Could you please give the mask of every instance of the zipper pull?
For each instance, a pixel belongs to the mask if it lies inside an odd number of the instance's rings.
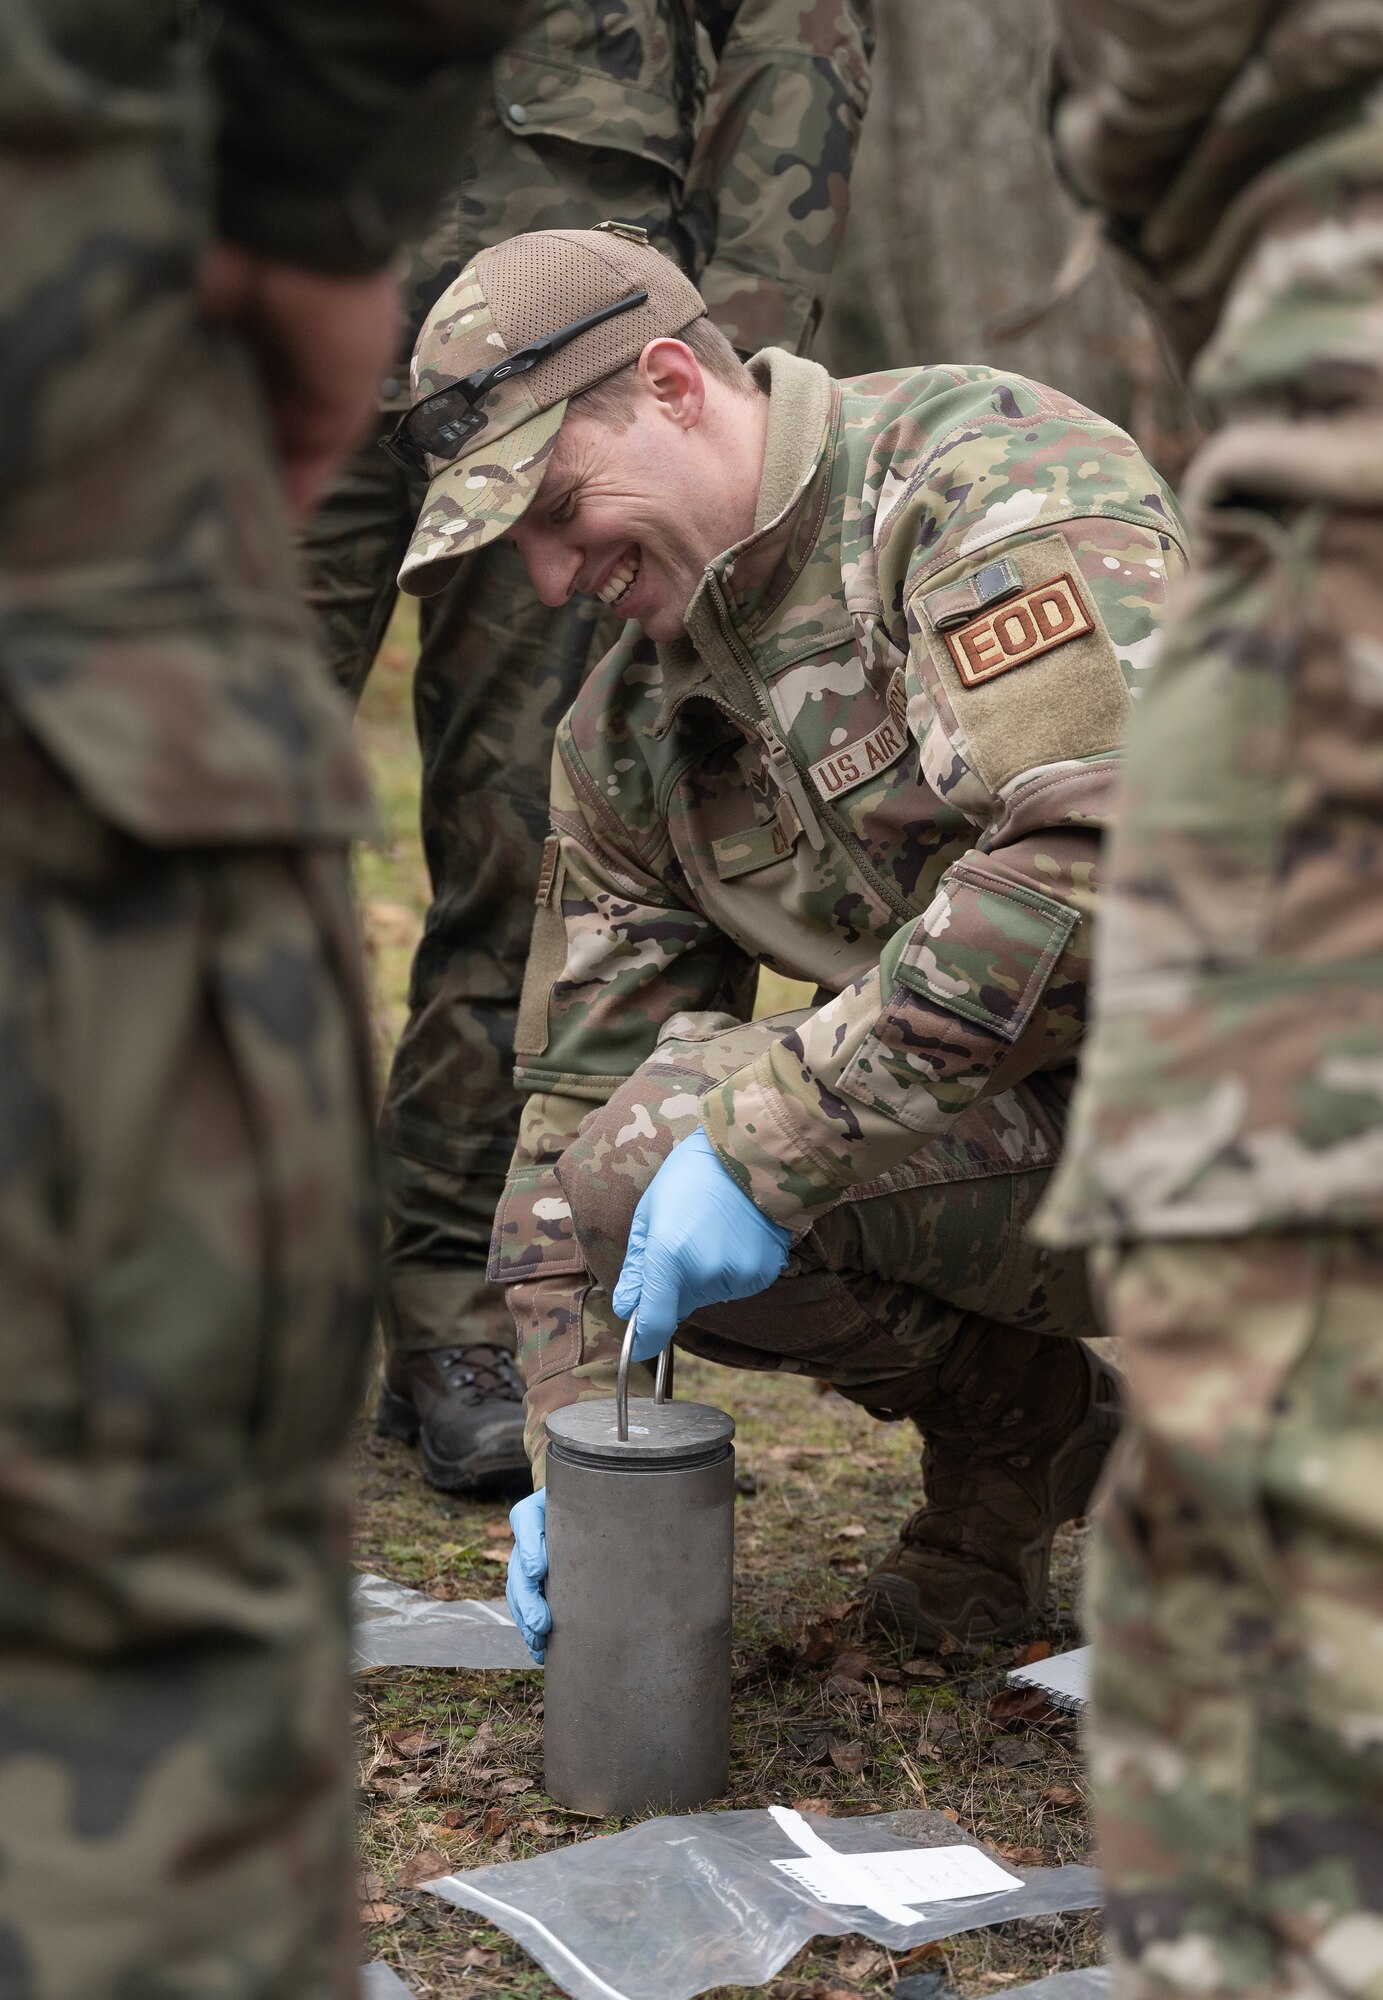
[[[791,802],[801,827],[814,851],[821,852],[825,846],[824,835],[803,781],[784,743],[771,723],[766,720],[761,725],[760,734],[778,789]]]

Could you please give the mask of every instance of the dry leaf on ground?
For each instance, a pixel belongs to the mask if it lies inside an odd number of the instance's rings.
[[[988,1708],[988,1719],[997,1726],[1006,1728],[1024,1724],[1047,1723],[1060,1718],[1063,1712],[1054,1706],[1045,1691],[1039,1688],[1014,1687],[1002,1690],[993,1697]]]
[[[1010,1737],[1002,1740],[994,1746],[994,1754],[997,1761],[1006,1768],[1016,1768],[1040,1761],[1045,1753],[1041,1745],[1028,1739]]]
[[[445,1746],[444,1741],[425,1730],[415,1729],[391,1734],[385,1739],[399,1756],[411,1761],[440,1752]]]
[[[1016,1867],[1034,1867],[1044,1865],[1047,1858],[1044,1850],[1036,1847],[993,1841],[988,1844],[994,1854]]]
[[[930,1682],[943,1682],[947,1677],[944,1668],[933,1658],[920,1656],[903,1662],[901,1668],[901,1674],[911,1680],[918,1680]]]
[[[451,1860],[438,1849],[425,1849],[403,1868],[399,1875],[395,1886],[399,1888],[411,1888],[446,1875],[451,1871]]]
[[[864,1979],[886,1963],[886,1953],[868,1944],[847,1942],[840,1951],[837,1960],[837,1969],[845,1978],[857,1981]]]
[[[1053,1646],[1049,1641],[1041,1640],[1028,1643],[1018,1648],[1014,1657],[1014,1667],[1026,1667],[1053,1656]]]
[[[360,1905],[360,1921],[366,1925],[392,1925],[400,1921],[406,1912],[399,1906],[388,1902],[375,1901]]]

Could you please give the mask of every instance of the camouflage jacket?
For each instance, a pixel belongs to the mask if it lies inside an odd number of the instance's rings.
[[[338,697],[328,684],[303,610],[257,382],[238,343],[202,323],[195,296],[198,255],[213,230],[315,269],[344,273],[377,268],[434,203],[459,148],[458,124],[501,36],[498,0],[439,0],[400,10],[358,0],[222,0],[212,76],[178,37],[190,9],[173,0],[0,0],[0,681],[6,697],[103,817],[149,842],[345,840],[370,828],[366,786]]]
[[[1215,329],[1233,276],[1277,209],[1288,209],[1302,186],[1325,211],[1364,176],[1376,182],[1383,167],[1383,128],[1368,105],[1383,75],[1383,0],[1205,0],[1189,11],[1183,0],[1052,0],[1058,34],[1052,112],[1056,154],[1077,197],[1105,211],[1110,238],[1124,254],[1130,273],[1161,319],[1182,364],[1187,366]]]
[[[536,1416],[603,1380],[615,1340],[607,1299],[588,1290],[553,1166],[586,1112],[653,1052],[661,1028],[684,1011],[748,1015],[760,964],[814,984],[823,1004],[760,1061],[703,1100],[703,1122],[722,1160],[765,1212],[798,1229],[850,1187],[898,1163],[976,1098],[1037,1074],[1062,1108],[1084,1016],[1088,935],[1099,843],[1130,697],[1151,647],[1168,575],[1184,563],[1174,507],[1128,436],[1051,390],[979,367],[941,367],[834,382],[817,365],[771,349],[752,365],[771,382],[768,445],[753,546],[779,558],[769,584],[744,597],[735,592],[736,549],[712,564],[690,608],[687,640],[657,650],[631,632],[593,675],[560,732],[554,764],[553,827],[518,1032],[518,1080],[531,1095],[496,1230],[490,1273],[510,1284]]]
[[[1186,475],[1185,502],[1203,554],[1132,732],[1123,799],[1108,859],[1094,1017],[1060,1171],[1038,1221],[1045,1240],[1068,1243],[1378,1222],[1383,1185],[1377,1081],[1383,1053],[1380,964],[1368,927],[1377,872],[1377,695],[1356,663],[1378,652],[1374,555],[1326,558],[1334,519],[1373,521],[1383,500],[1383,365],[1379,247],[1383,192],[1383,0],[1202,4],[1190,26],[1175,0],[1056,0],[1061,32],[1055,134],[1074,186],[1109,212],[1111,233],[1149,280],[1214,427]],[[1331,657],[1349,669],[1325,697],[1315,677]]]
[[[530,25],[494,63],[493,96],[453,201],[446,204],[414,255],[412,335],[432,302],[477,250],[527,228],[592,227],[592,201],[620,219],[642,223],[697,283],[718,325],[747,353],[769,343],[802,350],[816,326],[845,224],[851,173],[868,94],[871,0],[604,0],[539,0]],[[593,164],[577,189],[562,147],[581,148]],[[387,401],[405,403],[406,366]]]

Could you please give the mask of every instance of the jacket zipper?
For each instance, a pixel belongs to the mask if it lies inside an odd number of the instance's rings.
[[[806,777],[789,741],[779,735],[766,695],[762,694],[750,660],[734,629],[718,576],[708,571],[707,586],[717,612],[720,629],[752,701],[754,713],[747,715],[731,710],[739,720],[756,731],[768,757],[775,780],[794,807],[810,845],[817,853],[825,849],[822,821],[830,828],[879,899],[907,922],[919,915],[873,867],[853,831],[825,801],[814,801],[807,790]]]

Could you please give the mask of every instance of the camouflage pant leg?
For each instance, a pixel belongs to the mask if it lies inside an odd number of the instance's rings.
[[[1155,2000],[1190,1993],[1212,2000],[1294,2000],[1383,1994],[1383,1235],[1337,1231],[1195,1242],[1149,1242],[1099,1256],[1127,1377],[1128,1419],[1098,1532],[1088,1594],[1097,1663],[1089,1743],[1119,2000]]]
[[[422,760],[422,824],[433,898],[411,976],[409,1017],[394,1055],[383,1116],[389,1226],[384,1299],[385,1338],[406,1349],[482,1340],[513,1349],[513,1327],[500,1293],[484,1277],[492,1225],[518,1129],[519,1101],[512,1080],[514,1035],[548,815],[551,754],[557,724],[575,697],[593,654],[597,607],[578,602],[552,611],[535,598],[512,546],[501,542],[477,553],[448,592],[424,605],[423,647],[415,685],[415,707]]]
[[[413,701],[421,759],[421,825],[433,898],[410,979],[409,1017],[393,1060],[383,1115],[387,1247],[382,1318],[390,1345],[423,1348],[482,1341],[513,1350],[513,1323],[484,1271],[493,1217],[517,1133],[518,1103],[512,1082],[513,1036],[547,820],[549,774],[555,729],[583,680],[599,624],[585,603],[551,610],[537,599],[507,544],[479,552],[440,596],[422,603]],[[396,571],[414,521],[407,480],[373,441],[362,447],[304,540],[309,599],[318,613],[334,675],[358,699],[390,619]]]
[[[0,714],[0,1023],[4,1106],[0,1135],[0,1996],[18,2000],[343,2000],[355,1987],[343,1441],[360,1392],[374,1281],[368,1042],[344,855],[284,850],[151,851],[106,830]]]
[[[1047,1115],[1020,1090],[973,1109],[894,1172],[856,1188],[794,1247],[784,1276],[755,1298],[702,1310],[679,1329],[679,1345],[729,1366],[809,1372],[882,1413],[912,1409],[923,1384],[962,1331],[982,1319],[1001,1343],[1005,1327],[1065,1336],[1097,1333],[1081,1257],[1039,1249],[1027,1240],[1025,1226],[1044,1189],[1060,1140]],[[634,1206],[671,1146],[696,1128],[700,1096],[742,1067],[799,1015],[724,1028],[724,1016],[679,1017],[650,1061],[587,1121],[557,1168],[588,1269],[607,1294],[622,1263]]]
[[[410,983],[409,1016],[386,1087],[383,1126],[387,1243],[382,1318],[389,1345],[417,1349],[480,1342],[513,1349],[513,1321],[484,1272],[493,1220],[517,1134],[519,1105],[512,1081],[513,1038],[547,820],[551,753],[557,723],[619,626],[580,603],[553,610],[540,605],[511,547],[491,547],[470,558],[444,593],[421,604],[415,711],[422,762],[421,824],[433,898]],[[589,228],[611,216],[642,223],[661,249],[686,259],[669,171],[636,153],[509,133],[491,105],[478,125],[461,195],[443,208],[416,258],[411,283],[421,309],[480,247],[526,229]],[[373,442],[363,446],[303,537],[307,584],[337,679],[358,698],[395,602],[395,576],[422,498]]]
[[[425,483],[411,479],[381,450],[378,439],[396,426],[398,413],[381,413],[375,430],[354,451],[325,502],[305,528],[300,545],[305,595],[317,618],[322,649],[335,679],[352,700],[358,703],[390,622],[397,598],[397,575],[425,489]]]

